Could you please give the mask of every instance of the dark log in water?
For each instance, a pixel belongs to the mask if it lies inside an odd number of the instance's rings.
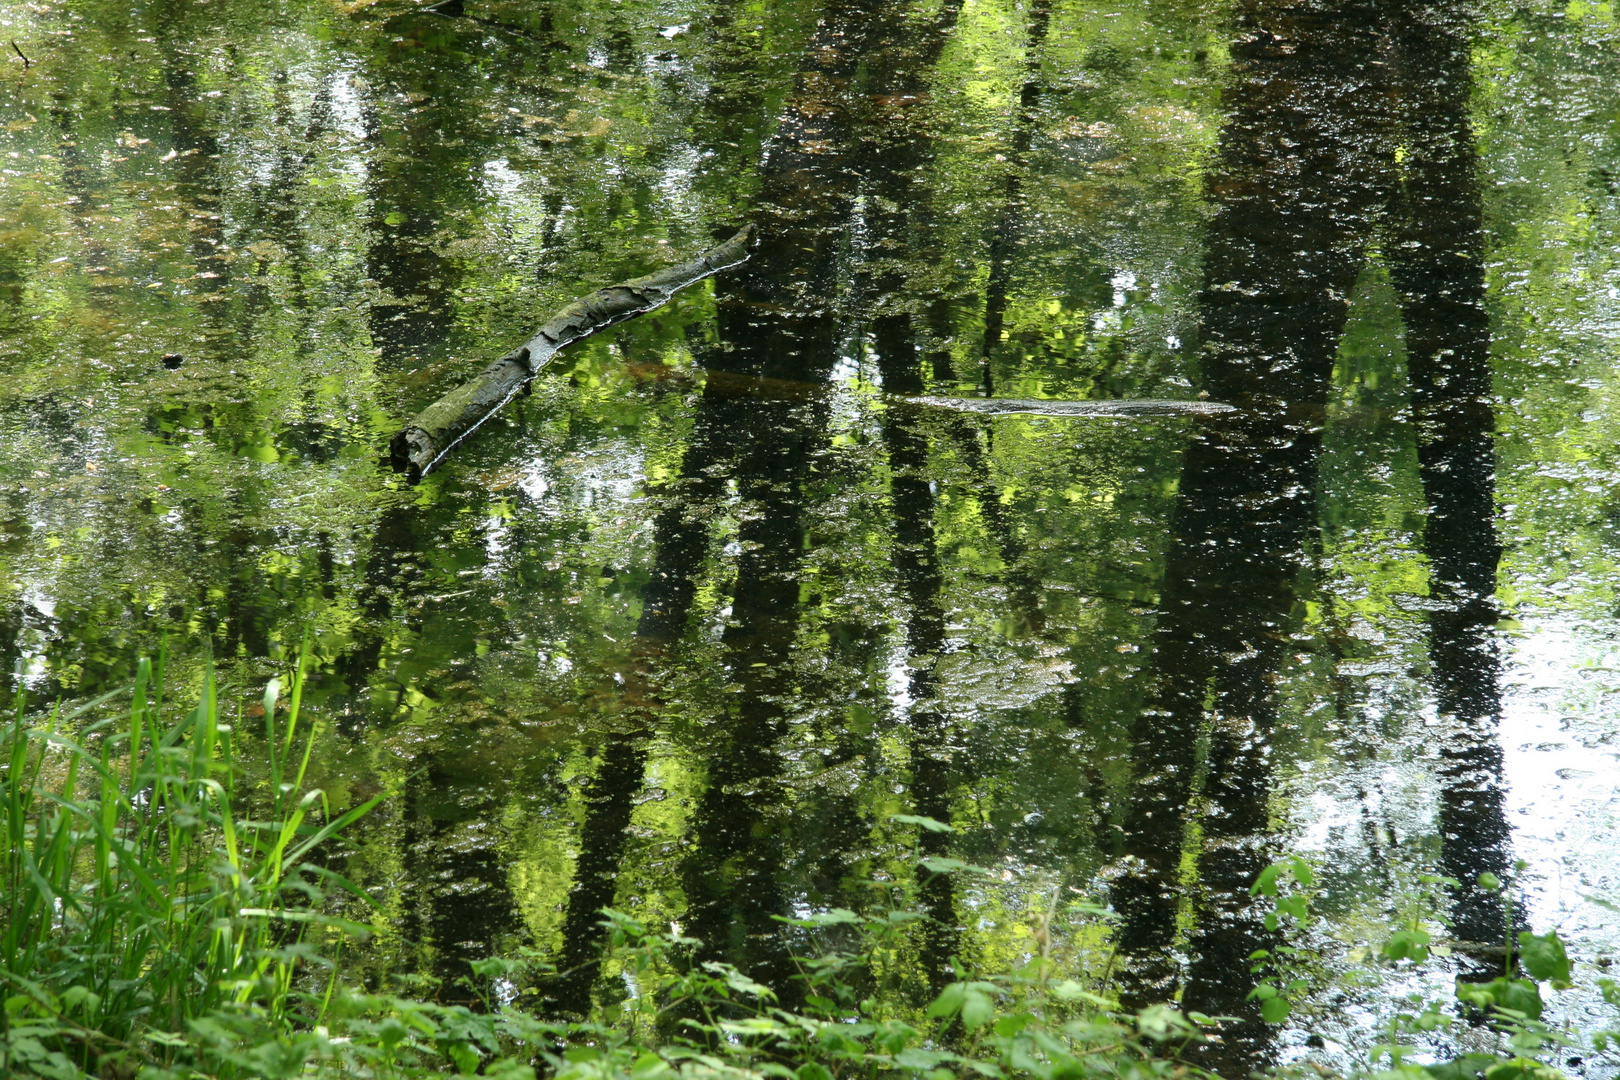
[[[664,305],[678,290],[747,260],[754,244],[755,228],[749,224],[723,244],[690,261],[636,279],[605,287],[558,310],[526,344],[493,362],[477,376],[420,411],[394,438],[389,449],[394,470],[407,473],[411,484],[419,481],[458,443],[473,432],[524,387],[557,352],[570,343],[622,321]]]

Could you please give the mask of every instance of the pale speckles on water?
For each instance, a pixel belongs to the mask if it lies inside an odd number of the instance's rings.
[[[458,978],[487,953],[529,943],[563,963],[595,948],[594,904],[703,937],[708,952],[770,980],[782,972],[777,917],[869,903],[868,875],[912,872],[890,814],[951,818],[953,856],[992,870],[953,893],[964,955],[1013,956],[1055,889],[1114,908],[1074,961],[1097,979],[1117,950],[1122,995],[1247,1018],[1209,1062],[1225,1071],[1345,1051],[1410,987],[1394,979],[1332,1006],[1310,985],[1288,1025],[1258,1024],[1247,957],[1265,937],[1247,887],[1268,860],[1301,853],[1321,867],[1324,964],[1348,971],[1364,926],[1421,906],[1426,874],[1465,882],[1438,898],[1452,939],[1493,938],[1502,908],[1467,884],[1485,871],[1512,878],[1531,926],[1560,926],[1579,962],[1620,949],[1620,921],[1591,897],[1620,901],[1620,495],[1615,351],[1620,310],[1620,35],[1606,5],[1251,3],[1238,15],[1179,4],[1098,9],[1064,0],[885,3],[464,3],[430,14],[404,2],[0,3],[0,35],[28,53],[4,68],[0,180],[0,666],[36,707],[109,691],[164,642],[182,683],[212,653],[244,701],[311,635],[318,783],[341,806],[398,781],[402,792],[356,836],[345,870],[384,900],[390,929],[355,966]],[[750,262],[569,351],[416,488],[379,463],[398,425],[591,289],[686,259],[751,221],[762,239]],[[1590,965],[1562,1008],[1593,1008]],[[569,1001],[635,992],[606,977]]]

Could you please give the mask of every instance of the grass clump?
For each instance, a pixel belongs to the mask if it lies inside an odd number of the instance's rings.
[[[246,1024],[264,1033],[281,1033],[320,1016],[294,987],[301,969],[319,961],[306,939],[310,926],[340,924],[320,913],[320,884],[345,883],[305,861],[315,847],[370,809],[375,800],[334,819],[323,813],[320,793],[302,790],[314,732],[298,730],[302,672],[295,675],[282,729],[275,728],[280,682],[273,679],[263,695],[270,784],[258,800],[264,821],[241,816],[233,730],[221,723],[211,670],[196,707],[176,722],[165,722],[161,665],[140,661],[128,716],[80,725],[111,696],[31,724],[21,705],[0,732],[0,801],[5,840],[0,859],[6,925],[0,932],[0,1076],[159,1075],[178,1062],[200,1062],[199,1047],[218,1043],[218,1032]]]

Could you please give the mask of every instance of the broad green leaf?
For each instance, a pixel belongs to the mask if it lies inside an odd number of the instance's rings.
[[[917,1071],[935,1068],[943,1061],[948,1060],[948,1056],[940,1052],[911,1048],[896,1054],[893,1059],[895,1064],[902,1069]]]
[[[1500,1007],[1522,1013],[1533,1019],[1539,1019],[1543,1009],[1543,1003],[1537,985],[1523,980],[1503,980],[1494,981],[1503,984],[1502,988],[1495,991],[1497,1003]]]
[[[970,1031],[975,1030],[988,1022],[994,1014],[994,1005],[990,996],[982,990],[968,989],[965,993],[961,1011],[962,1024]]]
[[[1158,1042],[1186,1035],[1191,1031],[1191,1026],[1181,1014],[1169,1006],[1158,1005],[1142,1010],[1136,1017],[1137,1030],[1145,1037]]]
[[[1421,930],[1402,930],[1394,933],[1382,949],[1383,955],[1390,960],[1410,960],[1416,963],[1426,960],[1429,954],[1430,934]]]
[[[1060,1001],[1072,1001],[1083,1000],[1103,1010],[1112,1011],[1117,1008],[1117,1002],[1103,996],[1088,991],[1077,981],[1070,979],[1052,985],[1048,992],[1053,999]]]
[[[1274,898],[1278,894],[1277,879],[1283,868],[1282,864],[1272,864],[1260,872],[1251,891],[1251,895],[1260,895]]]
[[[931,1005],[928,1010],[928,1016],[936,1018],[946,1017],[956,1014],[962,1007],[965,999],[966,985],[962,983],[952,983],[945,988]]]
[[[459,1073],[464,1076],[470,1076],[476,1073],[481,1060],[480,1055],[467,1044],[459,1041],[450,1044],[446,1049],[445,1053],[455,1065]]]
[[[890,815],[889,820],[902,824],[916,825],[933,832],[952,832],[956,831],[955,827],[930,817],[920,815],[900,814]]]
[[[1458,998],[1480,1007],[1495,1007],[1512,1011],[1533,1019],[1540,1019],[1543,1006],[1536,984],[1523,980],[1498,978],[1488,983],[1480,984],[1458,981],[1456,991]]]
[[[1517,1058],[1494,1065],[1485,1071],[1483,1080],[1550,1080],[1563,1074],[1547,1069],[1536,1061],[1522,1058]]]
[[[1518,935],[1520,959],[1526,971],[1535,979],[1545,981],[1568,982],[1571,974],[1570,964],[1563,944],[1555,931],[1540,936],[1525,931]]]

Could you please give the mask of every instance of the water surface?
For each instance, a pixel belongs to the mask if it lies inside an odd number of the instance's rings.
[[[1620,927],[1590,896],[1615,898],[1620,668],[1615,358],[1620,325],[1620,37],[1609,4],[1077,2],[1073,0],[845,0],[406,3],[401,0],[0,4],[7,41],[0,193],[0,668],[37,703],[108,691],[162,643],[182,684],[213,655],[243,711],[309,634],[319,783],[340,806],[394,785],[401,791],[334,859],[381,902],[384,931],[354,970],[432,974],[452,1000],[471,960],[527,943],[578,974],[547,984],[552,1009],[578,1012],[625,995],[622,979],[596,967],[599,907],[670,923],[793,998],[787,915],[875,903],[869,879],[913,877],[917,846],[991,871],[927,879],[908,993],[920,1001],[963,966],[1004,966],[1037,948],[1033,926],[1053,914],[1064,960],[1135,1008],[1158,1001],[1243,1018],[1209,1060],[1225,1071],[1355,1047],[1406,986],[1377,978],[1363,951],[1392,922],[1436,909],[1458,974],[1479,975],[1505,916],[1477,875],[1513,877],[1530,926],[1561,929],[1582,962],[1604,958]],[[763,236],[754,258],[647,316],[578,345],[416,488],[381,465],[387,440],[414,411],[516,344],[575,295],[691,256],[750,221]],[[1259,1022],[1248,955],[1275,943],[1248,888],[1261,868],[1294,853],[1320,868],[1319,968],[1287,1025]],[[1233,411],[1064,406],[1142,399],[1230,404]],[[957,832],[922,834],[893,814],[950,821]],[[1559,999],[1566,1016],[1598,1008],[1581,988]]]

